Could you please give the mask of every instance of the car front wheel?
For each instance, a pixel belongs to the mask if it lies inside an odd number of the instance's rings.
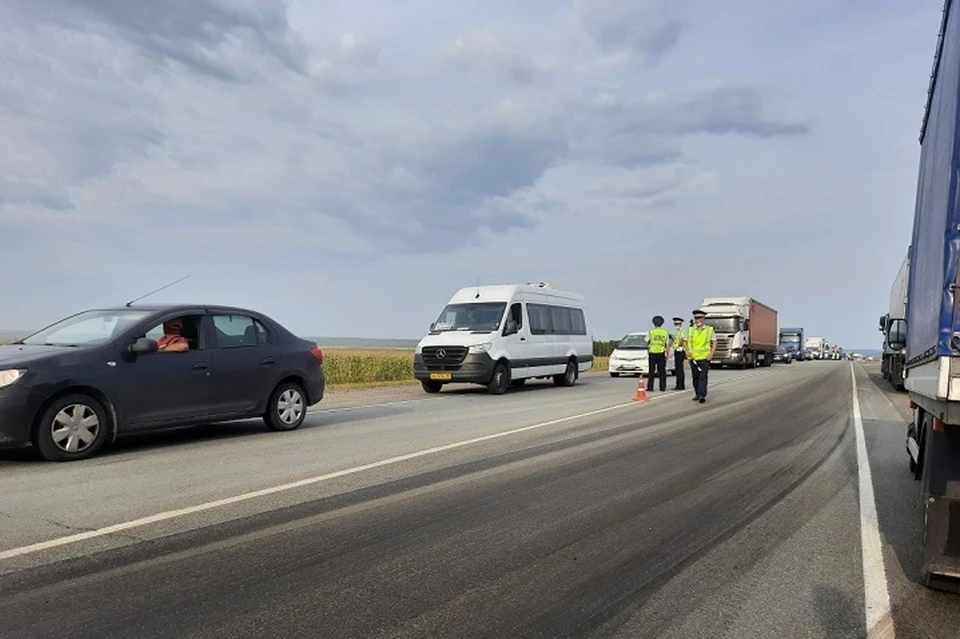
[[[294,430],[302,424],[306,415],[307,404],[304,391],[301,385],[295,382],[284,382],[277,387],[272,394],[267,407],[267,412],[264,419],[269,429],[276,431],[287,431]]]
[[[43,458],[50,461],[75,461],[93,456],[105,442],[108,432],[108,424],[106,412],[100,402],[85,394],[71,394],[56,400],[47,407],[41,417],[33,437],[33,443]]]

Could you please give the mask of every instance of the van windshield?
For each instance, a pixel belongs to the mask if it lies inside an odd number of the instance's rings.
[[[496,303],[486,302],[484,303],[468,303],[450,304],[443,311],[433,327],[431,332],[458,331],[490,332],[498,330],[506,308],[506,303],[500,302]]]
[[[646,335],[627,335],[617,344],[616,348],[620,350],[644,350],[648,349],[649,343]]]

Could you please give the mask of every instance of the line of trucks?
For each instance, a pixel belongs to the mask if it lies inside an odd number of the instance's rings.
[[[911,241],[891,289],[888,312],[879,319],[883,337],[883,375],[896,387],[908,392],[913,421],[906,426],[905,445],[911,472],[920,483],[923,524],[921,552],[922,580],[930,588],[960,593],[960,294],[960,106],[960,11],[955,0],[945,0],[919,137],[920,155]]]
[[[767,367],[778,361],[788,363],[813,359],[844,359],[844,350],[821,337],[806,338],[803,327],[778,327],[778,314],[775,309],[751,297],[708,297],[701,300],[699,307],[706,312],[705,322],[713,327],[717,338],[717,345],[711,365],[717,367],[727,366],[741,368]],[[610,357],[609,372],[611,376],[649,372],[648,356],[644,342],[646,332],[628,334],[614,350]],[[672,361],[668,360],[668,368],[672,372]]]

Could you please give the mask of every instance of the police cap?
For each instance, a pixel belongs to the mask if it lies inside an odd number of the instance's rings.
[[[701,309],[695,309],[691,314],[695,317],[704,317],[706,316],[706,312]]]

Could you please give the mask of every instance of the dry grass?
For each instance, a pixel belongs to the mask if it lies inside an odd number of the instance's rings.
[[[601,371],[606,372],[608,367],[609,360],[609,356],[594,356],[593,364],[590,370],[593,371]]]

